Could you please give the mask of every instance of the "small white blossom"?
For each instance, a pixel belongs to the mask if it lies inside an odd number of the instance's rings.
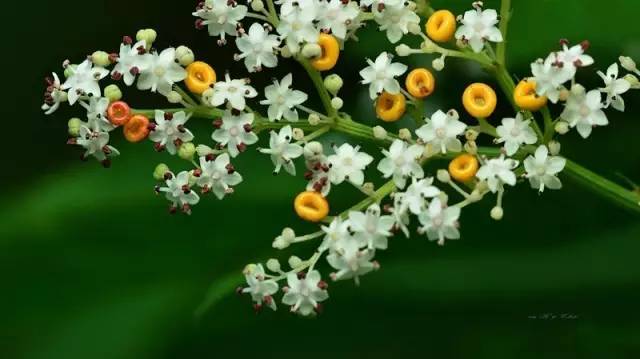
[[[150,90],[153,92],[158,92],[163,95],[168,95],[172,90],[173,84],[181,81],[185,79],[187,75],[186,70],[175,61],[175,48],[167,48],[159,54],[155,52],[151,54],[150,62],[148,67],[145,71],[140,73],[137,84],[138,90]]]
[[[395,226],[401,230],[408,239],[410,236],[408,226],[410,223],[410,219],[409,204],[405,197],[405,193],[400,192],[393,194],[393,205],[391,213],[395,221]]]
[[[115,127],[109,120],[107,116],[107,110],[110,103],[107,98],[91,97],[88,104],[81,100],[80,103],[87,111],[88,126],[95,131],[103,131],[108,132],[114,129]]]
[[[347,30],[354,22],[359,14],[359,7],[355,1],[349,1],[345,3],[343,0],[326,0],[328,1],[319,2],[318,21],[318,27],[323,30],[331,30],[331,34],[337,38],[343,40],[346,38]]]
[[[607,97],[604,106],[606,108],[611,106],[615,109],[623,112],[625,109],[625,104],[623,99],[620,95],[626,93],[631,87],[630,83],[627,80],[618,78],[619,69],[617,63],[613,63],[608,69],[606,74],[605,74],[598,70],[598,75],[604,80],[605,87],[600,89],[601,92],[605,93]]]
[[[88,59],[75,67],[72,67],[72,72],[71,74],[60,88],[63,90],[68,90],[68,100],[70,105],[72,105],[82,96],[91,96],[101,97],[101,91],[99,81],[106,77],[109,73],[109,71],[99,66],[93,66],[93,63]]]
[[[427,120],[425,125],[416,130],[416,133],[424,143],[429,144],[436,150],[445,155],[448,151],[455,152],[460,152],[462,149],[462,143],[457,137],[461,135],[465,132],[467,126],[452,115],[439,110],[431,116],[431,119]]]
[[[223,146],[227,146],[229,154],[233,157],[236,157],[248,145],[254,144],[258,141],[258,137],[252,130],[251,126],[254,120],[254,115],[251,113],[242,113],[235,115],[232,110],[226,110],[221,121],[220,127],[212,133],[212,139]]]
[[[407,177],[421,178],[424,177],[424,172],[418,160],[422,155],[424,151],[423,147],[419,145],[409,145],[405,142],[400,140],[394,140],[388,151],[384,149],[382,152],[386,157],[379,162],[377,169],[382,173],[385,178],[393,177],[396,186],[401,189],[405,187]]]
[[[575,85],[572,89],[566,103],[565,108],[561,115],[562,119],[568,122],[572,128],[576,127],[580,135],[584,138],[588,138],[592,131],[593,127],[598,126],[606,126],[609,122],[603,110],[601,93],[597,90],[592,90],[586,93],[583,87],[579,85]]]
[[[385,91],[391,94],[398,94],[401,89],[399,84],[395,77],[399,76],[406,72],[407,66],[400,63],[392,63],[392,57],[384,51],[378,56],[374,62],[369,59],[366,60],[369,66],[360,71],[360,75],[362,78],[362,84],[369,84],[369,92],[371,99],[375,99],[380,94]]]
[[[329,296],[325,288],[326,285],[321,280],[320,274],[316,269],[306,274],[302,279],[297,274],[293,273],[287,275],[287,281],[288,287],[282,290],[286,292],[282,299],[283,303],[291,306],[291,311],[299,314],[305,316],[312,314],[318,307],[320,302],[326,300]]]
[[[391,230],[394,225],[395,221],[392,216],[385,215],[381,215],[381,210],[379,204],[372,204],[364,213],[359,211],[350,211],[349,218],[350,228],[354,233],[353,237],[361,247],[364,246],[371,250],[376,249],[387,249],[388,245],[388,237],[392,236]]]
[[[59,107],[61,103],[67,101],[67,93],[61,89],[61,83],[59,78],[56,73],[52,73],[52,77],[47,79],[48,83],[47,88],[45,92],[45,101],[41,108],[45,113],[45,115],[49,115],[55,112]]]
[[[482,51],[486,41],[496,42],[503,42],[503,37],[500,31],[496,26],[499,22],[497,12],[493,9],[483,10],[479,7],[473,10],[466,11],[461,20],[462,25],[457,30],[455,34],[455,38],[469,44],[473,51],[477,53]]]
[[[265,88],[265,95],[266,99],[260,101],[260,104],[269,106],[267,111],[269,120],[272,121],[279,121],[284,117],[285,120],[293,122],[298,121],[299,117],[295,106],[300,105],[306,101],[308,97],[307,94],[301,91],[292,89],[292,75],[290,72],[280,81],[274,79],[274,83]]]
[[[147,53],[145,40],[141,40],[133,45],[121,43],[117,62],[111,73],[114,78],[122,77],[127,86],[131,86],[135,81],[137,75],[148,70],[153,60],[151,55]]]
[[[285,171],[292,175],[296,175],[296,169],[293,160],[299,157],[303,154],[303,148],[297,144],[291,144],[292,136],[292,127],[287,125],[281,129],[279,133],[272,131],[270,133],[270,138],[269,149],[260,149],[260,153],[271,154],[271,159],[275,167],[274,173],[278,173],[283,166]]]
[[[241,183],[243,178],[230,163],[230,159],[228,154],[224,153],[214,158],[210,156],[203,156],[199,158],[200,164],[201,172],[197,178],[196,183],[202,188],[204,193],[211,191],[219,199],[223,199],[225,195],[229,194],[233,192],[233,187]]]
[[[236,60],[244,59],[244,64],[249,72],[259,71],[264,67],[272,68],[277,66],[277,57],[274,50],[279,46],[280,42],[277,35],[270,34],[263,26],[257,23],[253,23],[247,32],[236,39],[236,45],[242,54],[235,56]]]
[[[406,206],[411,213],[417,215],[423,212],[426,208],[426,198],[433,198],[439,195],[441,192],[437,187],[433,186],[434,179],[431,177],[419,180],[414,179],[412,183],[402,195],[402,200],[403,206]]]
[[[405,2],[398,2],[395,4],[387,4],[385,1],[385,6],[381,11],[377,6],[373,10],[375,20],[378,24],[381,31],[386,31],[386,36],[391,43],[397,43],[402,37],[402,36],[408,33],[411,26],[419,25],[420,19],[418,15],[409,6],[405,6]]]
[[[317,17],[318,9],[314,0],[299,0],[297,1],[285,1],[281,7],[280,22],[277,28],[277,32],[281,34],[289,50],[292,54],[296,54],[300,49],[300,44],[305,43],[317,43],[319,36],[319,31],[314,24]]]
[[[504,147],[508,156],[514,155],[523,144],[535,144],[538,139],[536,133],[530,126],[531,120],[524,121],[522,113],[517,113],[516,118],[504,118],[501,125],[496,128],[499,137],[496,141],[496,143],[504,143]]]
[[[190,213],[190,206],[197,204],[200,198],[197,193],[190,188],[190,178],[191,174],[187,171],[183,171],[176,175],[171,174],[166,180],[166,187],[162,187],[157,190],[160,192],[165,193],[165,197],[172,203],[172,208],[176,208],[180,207],[186,213]]]
[[[151,129],[149,136],[150,140],[157,143],[160,148],[165,148],[171,155],[175,154],[182,143],[189,142],[194,138],[193,134],[187,129],[184,126],[188,118],[185,112],[170,113],[166,113],[157,109],[155,112],[155,124]]]
[[[531,70],[536,83],[536,93],[540,96],[546,96],[552,103],[557,103],[559,99],[561,86],[568,81],[572,79],[574,75],[570,69],[563,66],[557,66],[555,54],[550,54],[545,60],[539,59],[531,64]]]
[[[244,272],[245,277],[248,287],[242,289],[242,294],[250,294],[251,298],[256,303],[257,308],[261,308],[264,303],[273,310],[277,309],[276,304],[272,297],[278,290],[278,285],[276,281],[267,278],[262,264],[255,265],[250,265]]]
[[[524,161],[524,165],[526,173],[525,175],[529,180],[532,188],[543,192],[545,187],[555,190],[562,188],[562,184],[557,175],[559,173],[563,170],[566,164],[566,159],[555,156],[549,156],[549,152],[546,146],[542,145],[537,148],[534,156],[527,157]]]
[[[329,156],[328,160],[331,165],[329,176],[332,183],[337,184],[343,183],[345,179],[358,186],[362,186],[364,182],[364,169],[373,161],[373,157],[363,152],[361,152],[359,146],[354,147],[347,143],[346,143],[338,147],[334,147],[335,154]]]
[[[375,254],[375,251],[368,248],[361,249],[355,239],[349,241],[342,247],[340,252],[331,252],[326,258],[328,262],[337,272],[331,274],[331,278],[335,281],[354,278],[357,284],[359,284],[359,277],[368,273],[378,268],[378,264],[372,261]]]
[[[228,73],[226,73],[224,81],[219,81],[214,84],[213,91],[213,95],[210,99],[210,105],[216,107],[221,105],[227,101],[232,108],[241,111],[245,110],[246,105],[245,98],[252,98],[257,96],[257,91],[252,86],[248,85],[248,81],[245,79],[231,79]]]
[[[92,129],[85,125],[81,125],[79,132],[79,136],[70,143],[84,147],[85,151],[82,158],[87,158],[91,156],[104,163],[110,157],[119,155],[119,151],[113,147],[108,145],[109,139],[109,133],[104,131],[97,131]]]
[[[559,64],[565,69],[571,73],[571,77],[575,76],[577,69],[578,68],[592,65],[595,62],[591,56],[584,54],[584,52],[588,47],[587,41],[582,44],[576,45],[569,48],[567,43],[563,41],[562,46],[562,50],[555,53],[556,61]]]
[[[508,158],[502,155],[498,158],[489,159],[479,170],[476,175],[478,179],[486,182],[491,192],[495,193],[503,189],[503,185],[507,184],[511,186],[515,186],[517,179],[515,174],[513,171],[518,165],[518,161]]]
[[[191,14],[202,19],[197,25],[208,27],[209,36],[219,37],[224,41],[226,35],[234,36],[237,31],[237,26],[242,19],[246,16],[248,9],[245,5],[238,5],[235,1],[223,0],[205,0],[201,7]]]
[[[455,240],[460,239],[460,233],[458,229],[458,221],[461,211],[459,207],[455,206],[449,207],[438,198],[434,198],[429,205],[428,209],[420,214],[418,218],[422,225],[419,229],[419,231],[425,233],[430,241],[437,241],[438,245],[444,245],[446,239]]]
[[[334,251],[339,250],[345,241],[349,240],[351,237],[349,230],[350,222],[347,220],[343,220],[338,216],[332,220],[329,226],[321,226],[322,231],[325,233],[322,244],[320,245],[319,250],[322,251],[329,249],[330,251]]]

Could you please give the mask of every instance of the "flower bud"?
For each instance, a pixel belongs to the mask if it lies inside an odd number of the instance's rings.
[[[322,53],[322,49],[319,44],[315,43],[306,43],[302,48],[302,56],[306,58],[314,58],[320,56]]]
[[[317,126],[319,124],[320,120],[319,116],[318,115],[314,113],[309,115],[308,120],[309,124],[313,126]]]
[[[323,146],[320,142],[314,141],[307,143],[304,147],[303,151],[305,159],[312,159],[323,154]]]
[[[180,64],[181,65],[186,67],[195,61],[195,56],[193,52],[189,47],[184,46],[180,46],[176,49],[175,56],[176,58]]]
[[[212,100],[214,95],[214,91],[213,88],[208,88],[210,89],[205,90],[202,95],[202,101],[206,104],[210,104]]]
[[[548,144],[548,148],[551,155],[554,156],[560,155],[559,154],[561,150],[561,146],[560,142],[556,141],[550,141]]]
[[[371,182],[367,182],[363,184],[362,189],[365,193],[372,193],[375,191],[375,187],[373,183]]]
[[[251,264],[247,264],[243,270],[244,271],[242,271],[244,275],[251,275],[257,269],[257,265],[252,263]]]
[[[303,262],[299,257],[295,256],[291,256],[288,261],[289,266],[293,269],[299,268],[303,263]]]
[[[558,134],[563,135],[569,132],[570,128],[569,124],[565,121],[560,121],[558,122],[557,122],[554,129]]]
[[[294,128],[292,132],[293,139],[296,141],[301,141],[303,140],[305,135],[303,130],[299,128]]]
[[[265,8],[264,3],[262,0],[252,0],[250,6],[251,4],[251,9],[255,12],[262,12],[264,9]]]
[[[117,85],[113,84],[106,86],[104,90],[104,95],[110,102],[114,102],[118,101],[123,98],[122,97],[123,95],[120,89]]]
[[[432,61],[432,65],[433,69],[437,71],[441,71],[444,69],[445,65],[444,57],[441,57],[437,58]]]
[[[198,155],[198,156],[203,157],[214,153],[213,149],[208,146],[204,145],[201,144],[196,147],[196,151]]]
[[[334,97],[333,99],[332,97],[331,103],[332,107],[336,110],[340,110],[343,106],[344,104],[343,100],[339,97]]]
[[[479,136],[479,132],[473,129],[468,129],[465,133],[465,138],[469,141],[476,141]]]
[[[387,138],[387,132],[383,127],[379,126],[375,126],[373,129],[373,134],[375,138],[383,140]]]
[[[401,44],[401,45],[396,46],[395,50],[398,56],[403,57],[409,56],[411,53],[411,48],[405,44]]]
[[[284,58],[290,58],[292,55],[291,51],[288,46],[284,45],[280,50],[280,55]]]
[[[412,22],[408,24],[408,29],[409,33],[416,35],[420,34],[422,31],[420,24],[415,22]]]
[[[281,271],[281,267],[280,263],[277,259],[273,258],[271,258],[266,262],[266,266],[269,271],[278,273]]]
[[[490,214],[491,218],[497,221],[499,221],[503,219],[504,213],[503,208],[498,206],[495,206],[490,212]]]
[[[620,56],[619,59],[620,63],[624,69],[630,72],[634,72],[637,71],[637,66],[635,62],[631,57],[625,56]]]
[[[196,152],[196,148],[194,144],[190,142],[186,142],[188,143],[184,143],[179,147],[178,152],[179,157],[185,160],[192,160],[193,157]]]
[[[174,104],[178,104],[182,102],[183,98],[181,94],[175,91],[171,91],[166,97],[168,102]]]
[[[274,241],[271,246],[275,249],[281,250],[285,249],[289,247],[291,243],[285,240],[280,236],[278,236]]]
[[[477,155],[478,151],[478,147],[476,142],[474,141],[467,141],[466,143],[465,141],[464,148],[465,152],[472,155]]]
[[[136,36],[136,40],[139,41],[145,41],[147,49],[151,48],[153,43],[155,42],[157,37],[157,33],[155,30],[151,29],[142,29],[137,32]]]
[[[154,179],[158,181],[164,181],[165,177],[165,174],[170,171],[169,167],[165,164],[163,163],[159,163],[155,168],[153,174]]]
[[[341,77],[336,74],[332,74],[324,78],[324,85],[327,90],[333,95],[335,96],[339,92],[343,85],[343,81]]]
[[[83,123],[79,118],[71,118],[68,122],[68,132],[70,136],[74,137],[78,137],[79,135],[80,128]]]
[[[444,183],[448,183],[452,180],[448,171],[444,169],[441,169],[437,171],[437,178],[440,182]]]
[[[77,67],[77,65],[70,65],[65,68],[64,73],[65,78],[68,78],[74,74]]]
[[[630,85],[631,89],[640,89],[640,82],[636,76],[632,74],[628,74],[624,76],[624,80],[626,80]]]
[[[398,134],[399,138],[406,141],[411,140],[412,136],[411,131],[406,128],[401,128],[403,129],[400,129]]]
[[[91,60],[96,66],[105,67],[110,66],[111,62],[109,58],[109,54],[103,51],[95,51],[91,56]]]

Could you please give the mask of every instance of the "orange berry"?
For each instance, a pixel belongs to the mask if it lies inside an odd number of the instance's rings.
[[[318,58],[311,60],[311,64],[316,70],[321,71],[326,71],[332,69],[336,64],[338,60],[340,52],[340,48],[339,44],[337,40],[334,36],[328,34],[322,33],[319,36],[318,44],[321,48],[322,52]]]
[[[536,92],[536,82],[532,80],[522,80],[516,87],[514,91],[514,100],[517,106],[524,110],[532,111],[536,111],[545,106],[547,102],[547,96],[538,96]]]
[[[449,10],[438,10],[430,16],[425,26],[426,33],[433,41],[440,42],[449,42],[453,37],[456,30],[456,18]]]
[[[474,83],[467,87],[463,94],[462,101],[463,99],[463,104],[467,112],[472,116],[476,118],[488,118],[495,110],[497,103],[497,97],[495,91],[487,85],[482,83]]]
[[[146,139],[149,133],[149,120],[146,116],[142,115],[133,115],[129,120],[124,126],[123,130],[125,138],[130,142],[136,143]]]
[[[376,102],[376,113],[378,117],[382,120],[386,122],[394,122],[400,119],[404,115],[406,108],[406,101],[404,95],[400,93],[394,95],[384,91],[378,98]]]
[[[318,222],[326,218],[329,212],[329,205],[326,199],[318,192],[307,191],[299,194],[294,201],[294,207],[295,211],[299,217],[307,221],[314,222]]]
[[[126,124],[129,120],[131,116],[131,110],[127,103],[121,101],[117,101],[112,103],[108,106],[107,113],[107,118],[113,125],[117,126],[121,126]]]
[[[197,61],[192,63],[186,68],[187,76],[184,81],[187,87],[192,93],[200,95],[210,88],[216,81],[216,74],[213,68],[205,62]]]
[[[432,94],[434,90],[435,86],[435,79],[432,73],[428,70],[424,68],[418,68],[411,71],[407,76],[405,83],[406,88],[409,93],[413,96],[417,98],[424,98]]]
[[[457,181],[462,182],[467,182],[474,178],[478,171],[479,165],[478,161],[476,157],[469,154],[461,154],[451,161],[449,165],[449,173],[451,177]]]

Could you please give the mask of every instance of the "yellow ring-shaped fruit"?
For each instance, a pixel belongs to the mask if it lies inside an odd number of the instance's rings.
[[[497,103],[497,97],[495,91],[487,85],[482,83],[474,83],[467,87],[463,95],[463,104],[467,112],[472,116],[476,118],[488,118],[495,110]]]
[[[307,221],[314,222],[318,222],[326,218],[329,212],[329,205],[326,199],[318,192],[307,191],[299,194],[294,201],[294,207],[295,211],[299,217]]]
[[[382,120],[386,122],[394,122],[400,119],[404,115],[406,108],[406,101],[404,95],[401,93],[395,94],[391,94],[385,91],[378,98],[376,102],[376,113],[378,117]]]
[[[409,93],[413,96],[417,98],[424,98],[432,94],[434,90],[435,86],[435,79],[432,73],[428,70],[424,68],[418,68],[411,71],[407,76],[405,83],[406,88]]]
[[[426,33],[431,39],[437,42],[449,42],[453,37],[456,30],[456,18],[449,10],[438,10],[430,16],[425,26]]]
[[[514,100],[517,106],[524,110],[532,111],[536,111],[543,107],[547,104],[547,96],[538,96],[536,92],[536,82],[532,80],[522,80],[516,87],[514,91]]]
[[[319,36],[318,44],[322,50],[321,54],[318,58],[311,60],[311,65],[316,69],[320,71],[326,71],[332,69],[336,64],[338,60],[340,52],[340,48],[339,44],[337,40],[334,36],[328,34],[322,33]]]
[[[451,177],[457,181],[462,182],[467,182],[474,178],[478,171],[479,165],[478,161],[476,157],[469,154],[461,154],[451,161],[449,165],[449,172]]]
[[[187,87],[192,93],[200,95],[210,88],[216,81],[216,74],[213,68],[205,62],[197,61],[186,67],[187,75],[184,81]]]

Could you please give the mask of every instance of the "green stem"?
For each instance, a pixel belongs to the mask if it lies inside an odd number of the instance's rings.
[[[316,89],[324,107],[326,112],[329,117],[334,117],[337,115],[337,111],[333,107],[331,103],[331,98],[329,93],[325,87],[324,82],[321,75],[319,71],[312,67],[308,60],[298,56],[297,55],[296,59],[304,68],[311,79]]]
[[[508,29],[508,25],[510,20],[511,14],[511,0],[502,0],[500,12],[500,16],[501,18],[499,28],[502,34],[503,38],[502,42],[498,43],[496,51],[497,53],[496,57],[499,64],[505,66],[506,64],[506,48]]]
[[[544,120],[544,135],[543,142],[544,144],[548,144],[553,138],[554,133],[555,131],[554,126],[554,122],[551,115],[549,108],[545,105],[541,110]]]
[[[279,19],[277,13],[273,0],[267,0],[266,3],[267,3],[267,7],[269,14],[269,19],[273,26],[277,27],[279,23]]]

